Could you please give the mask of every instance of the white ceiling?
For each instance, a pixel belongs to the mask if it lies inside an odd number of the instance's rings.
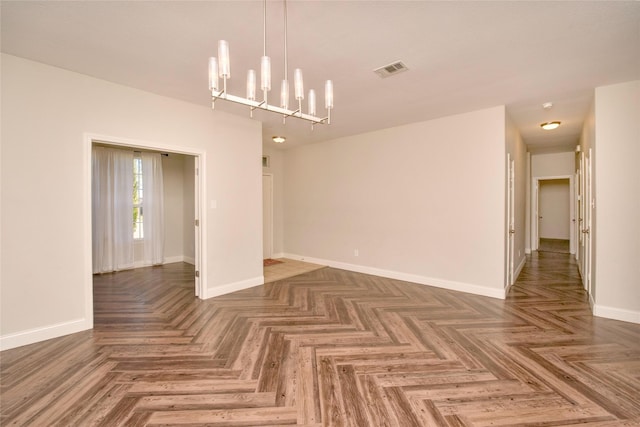
[[[290,75],[294,67],[303,69],[306,89],[315,88],[322,100],[324,79],[333,79],[335,88],[335,105],[330,126],[316,126],[312,132],[308,123],[290,119],[284,127],[278,115],[256,111],[254,119],[263,121],[263,139],[269,142],[271,135],[286,135],[285,148],[504,104],[532,151],[573,149],[596,87],[640,78],[640,2],[630,1],[547,1],[463,2],[399,1],[288,1],[288,54]],[[217,55],[217,41],[224,38],[230,42],[232,75],[228,88],[230,93],[244,96],[246,70],[258,69],[262,48],[262,1],[7,1],[1,0],[1,51],[140,89],[203,105],[211,104],[207,84],[207,57]],[[268,51],[273,63],[274,87],[278,89],[283,70],[282,1],[267,1]],[[379,78],[372,69],[401,59],[410,71],[385,79]],[[218,101],[216,109],[249,116],[248,108]],[[562,120],[562,125],[557,131],[541,131],[539,123],[550,120]],[[555,104],[549,112],[541,107],[546,100]],[[273,91],[270,99],[278,99],[278,90]]]

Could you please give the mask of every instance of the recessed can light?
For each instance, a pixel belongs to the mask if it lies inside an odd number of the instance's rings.
[[[551,130],[555,129],[559,127],[561,123],[560,121],[554,121],[550,122],[546,122],[539,125],[545,130]]]

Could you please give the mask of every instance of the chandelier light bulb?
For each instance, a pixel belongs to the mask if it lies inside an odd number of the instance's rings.
[[[271,64],[270,57],[266,56],[261,56],[261,91],[271,91]]]
[[[308,99],[308,114],[311,115],[316,115],[316,96],[315,92],[313,89],[309,90]]]
[[[333,109],[334,105],[333,92],[333,84],[331,80],[327,80],[325,84],[325,108],[329,110]]]
[[[289,95],[289,84],[287,80],[282,80],[281,89],[281,100],[280,104],[282,108],[288,109]]]
[[[302,71],[300,68],[296,68],[293,72],[293,85],[295,92],[295,97],[298,101],[302,99],[304,99],[304,84],[302,81]]]
[[[209,91],[218,91],[218,67],[217,58],[211,56],[209,59]]]
[[[255,100],[256,96],[256,74],[255,70],[251,69],[249,69],[247,75],[247,86],[246,90],[247,94],[247,99],[251,100]]]
[[[219,77],[224,78],[231,78],[230,71],[230,65],[229,46],[228,42],[224,40],[220,40],[218,44],[219,71]]]

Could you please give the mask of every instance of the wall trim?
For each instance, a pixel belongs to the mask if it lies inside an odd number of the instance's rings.
[[[86,330],[92,329],[93,325],[88,319],[77,319],[71,321],[59,323],[42,327],[30,329],[23,331],[2,336],[0,336],[0,351],[2,351],[59,337]]]
[[[163,265],[168,264],[182,262],[188,263],[195,266],[195,258],[189,257],[182,255],[175,256],[165,257],[164,260]],[[133,269],[139,268],[149,267],[153,264],[148,264],[141,260],[139,260],[134,262]]]
[[[513,281],[514,283],[516,282],[526,263],[526,257],[523,257],[521,261],[515,270],[513,277]]]
[[[276,253],[272,254],[272,259],[285,258],[287,254],[280,252],[281,253]]]
[[[215,287],[211,287],[207,289],[207,292],[203,299],[206,299],[246,289],[264,284],[264,276],[258,276],[256,277]]]
[[[640,324],[640,311],[637,311],[611,307],[594,304],[593,307],[593,312],[594,316],[638,324]]]
[[[489,288],[484,286],[435,278],[424,276],[372,267],[310,257],[294,254],[285,253],[283,257],[292,259],[314,263],[340,269],[378,276],[399,280],[440,288],[468,293],[500,299],[505,299],[504,288]]]

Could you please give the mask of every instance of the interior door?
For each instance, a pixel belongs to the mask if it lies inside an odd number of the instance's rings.
[[[584,268],[583,279],[584,285],[591,296],[593,293],[591,276],[592,268],[592,241],[591,237],[592,219],[593,200],[592,177],[592,150],[589,148],[589,154],[585,159],[585,170],[584,179],[585,183],[584,224],[581,232],[583,235],[585,249],[584,260]]]
[[[515,232],[515,164],[509,153],[507,156],[507,177],[508,175],[507,184],[507,234],[506,238],[507,242],[506,279],[506,287],[512,285],[515,280],[514,273],[515,269],[514,262]]]
[[[200,227],[201,229],[200,220],[200,184],[199,176],[200,170],[199,157],[195,155],[194,160],[194,210],[195,216],[194,220],[195,224],[194,229],[194,242],[195,246],[194,251],[195,273],[195,295],[198,297],[203,297],[203,293],[201,289],[200,270],[201,272],[201,236]]]
[[[267,259],[272,257],[273,245],[273,176],[270,174],[263,174],[263,220],[263,258]]]

